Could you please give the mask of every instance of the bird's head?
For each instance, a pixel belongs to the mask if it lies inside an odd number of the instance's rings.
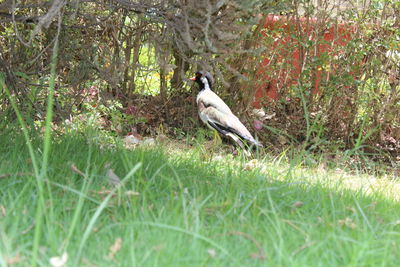
[[[193,78],[190,79],[194,81],[199,85],[199,89],[202,90],[208,87],[210,89],[212,89],[212,86],[214,81],[212,76],[209,72],[205,71],[198,71]]]

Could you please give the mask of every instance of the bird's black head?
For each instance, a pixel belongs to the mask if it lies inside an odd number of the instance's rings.
[[[206,88],[208,86],[211,90],[214,81],[212,76],[209,72],[205,71],[198,71],[197,73],[196,71],[195,77],[194,77],[190,79],[194,81],[199,84],[199,89],[202,90]]]

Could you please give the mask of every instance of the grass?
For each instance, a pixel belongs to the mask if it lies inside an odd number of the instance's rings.
[[[198,149],[179,149],[173,152],[161,146],[128,150],[121,146],[111,149],[103,149],[77,134],[54,139],[41,192],[36,181],[29,152],[23,136],[4,129],[0,142],[0,237],[0,267],[15,262],[14,266],[49,266],[50,258],[68,253],[67,266],[309,266],[394,266],[398,263],[400,234],[400,207],[395,193],[363,187],[363,183],[345,183],[353,178],[368,184],[369,178],[332,170],[309,169],[293,163],[266,158],[250,163],[242,159],[223,156],[205,159]],[[123,182],[119,187],[110,186],[107,164]],[[43,198],[44,210],[41,214],[42,225],[35,239],[38,206]],[[42,139],[31,138],[35,155],[40,159]],[[374,178],[379,189],[394,182],[385,178]],[[33,254],[35,240],[39,240],[37,259]]]

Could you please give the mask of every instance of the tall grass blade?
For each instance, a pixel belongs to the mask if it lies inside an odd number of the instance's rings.
[[[93,216],[89,222],[84,233],[83,234],[82,239],[80,243],[78,251],[75,257],[75,261],[74,265],[79,267],[79,263],[82,253],[83,249],[91,233],[96,222],[107,205],[109,201],[116,191],[120,189],[125,183],[142,165],[142,163],[137,163],[130,171],[121,181],[120,185],[114,188],[107,196],[98,207],[95,212]]]

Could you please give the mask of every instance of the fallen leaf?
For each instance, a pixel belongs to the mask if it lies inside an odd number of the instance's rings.
[[[164,249],[165,245],[163,244],[159,244],[161,245],[157,245],[153,247],[152,246],[152,250],[157,251],[162,251],[160,250]]]
[[[132,190],[128,190],[123,194],[127,197],[141,196],[140,195],[140,193]],[[112,190],[103,188],[102,190],[98,191],[92,191],[100,195],[107,195],[113,192]],[[117,195],[117,192],[114,192],[112,196],[113,196],[113,197]]]
[[[277,137],[278,142],[282,145],[284,145],[288,143],[288,142],[287,138],[281,135]]]
[[[147,146],[155,145],[156,142],[154,138],[145,138],[142,143],[144,145],[149,145]]]
[[[266,114],[263,108],[259,108],[261,109],[253,109],[252,111],[253,115],[257,116],[259,118],[263,118]]]
[[[349,228],[352,229],[358,228],[357,227],[357,226],[351,218],[347,217],[345,219],[337,221],[340,226],[344,226]]]
[[[6,264],[11,265],[19,263],[23,260],[23,258],[18,251],[17,254],[14,256],[10,258],[6,258]]]
[[[105,166],[106,170],[107,168],[107,172],[106,174],[108,178],[108,180],[112,185],[117,186],[121,184],[121,180],[120,179],[110,167],[110,165],[108,162]]]
[[[258,163],[257,159],[252,159],[254,160],[251,160],[245,164],[244,169],[249,171],[252,170],[257,167]]]
[[[36,223],[32,223],[31,225],[21,232],[21,235],[25,235],[26,234],[32,230],[35,224]]]
[[[7,214],[5,207],[2,205],[0,205],[0,213],[4,218]]]
[[[207,251],[208,255],[212,258],[215,258],[217,254],[215,249],[208,249]]]
[[[85,174],[83,172],[78,169],[74,163],[72,163],[70,167],[71,170],[76,173],[84,177],[85,177]]]
[[[128,146],[133,146],[141,143],[141,139],[143,139],[138,135],[136,135],[136,136],[132,134],[132,135],[125,136],[124,140],[125,146],[130,147]]]
[[[156,139],[158,139],[156,140],[160,143],[166,143],[168,141],[168,137],[167,136],[163,134],[159,134]]]
[[[61,267],[65,266],[66,263],[68,259],[68,255],[65,251],[60,258],[59,256],[58,256],[50,258],[50,265],[53,267]]]
[[[305,204],[301,201],[297,201],[292,204],[292,208],[299,208],[303,206]]]
[[[96,192],[97,194],[102,195],[107,195],[111,193],[113,191],[108,189],[103,189],[101,190]],[[114,194],[115,196],[115,193]]]
[[[262,118],[265,120],[270,120],[276,116],[276,113],[275,112],[271,114],[267,114]]]
[[[250,258],[260,260],[265,260],[266,258],[265,254],[261,253],[251,253],[250,256]]]
[[[125,196],[129,197],[138,196],[140,195],[140,193],[135,191],[129,190],[124,193],[125,195]]]
[[[114,243],[109,249],[109,253],[107,257],[108,259],[113,260],[116,253],[121,249],[122,245],[122,240],[121,238],[117,238]]]

